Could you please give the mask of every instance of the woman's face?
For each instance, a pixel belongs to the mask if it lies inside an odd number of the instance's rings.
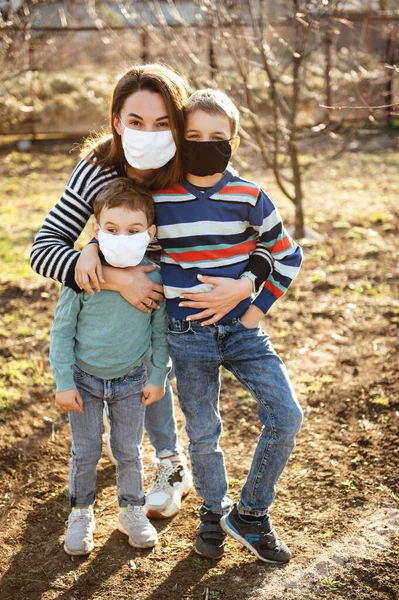
[[[146,90],[140,90],[130,95],[125,101],[119,115],[114,115],[114,126],[119,135],[122,135],[123,125],[131,129],[149,132],[165,131],[170,129],[169,120],[165,103],[161,95],[157,93]]]

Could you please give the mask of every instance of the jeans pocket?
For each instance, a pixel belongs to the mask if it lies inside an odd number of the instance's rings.
[[[89,375],[75,365],[73,365],[73,376],[75,380],[81,380],[88,376]]]
[[[179,335],[186,334],[193,331],[192,329],[190,321],[186,321],[181,319],[177,319],[172,317],[168,317],[168,334],[175,334]]]
[[[123,381],[125,381],[133,383],[137,383],[144,382],[146,378],[146,368],[143,364],[141,366],[134,369],[128,373],[123,377]]]
[[[259,329],[261,328],[259,326],[252,328],[248,327],[244,325],[239,317],[238,316],[237,320],[240,325],[246,330],[251,331],[255,331]]]

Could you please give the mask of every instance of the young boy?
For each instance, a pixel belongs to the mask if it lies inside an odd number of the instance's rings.
[[[72,452],[69,477],[69,497],[72,510],[69,517],[64,549],[70,555],[86,555],[94,548],[93,537],[95,522],[92,507],[95,500],[96,467],[102,451],[103,403],[107,400],[111,425],[111,448],[117,464],[117,488],[120,507],[118,529],[129,537],[129,543],[136,548],[153,547],[157,542],[157,532],[144,513],[143,469],[141,457],[145,407],[162,398],[168,369],[168,346],[166,332],[166,315],[164,307],[144,313],[132,306],[118,293],[106,290],[91,296],[85,292],[78,294],[68,287],[62,287],[51,333],[50,350],[50,362],[56,382],[56,406],[61,410],[68,411],[72,435]],[[134,266],[142,262],[148,244],[155,233],[153,200],[150,194],[126,178],[120,178],[105,186],[95,199],[93,231],[105,260],[111,265],[121,267]],[[148,382],[143,361],[150,344],[152,345],[152,369]],[[148,274],[156,282],[161,283],[160,274],[158,269]]]
[[[230,157],[238,148],[238,111],[226,94],[212,90],[200,90],[190,97],[186,106],[186,128],[183,155],[187,176],[183,184],[155,192],[157,236],[163,250],[161,270],[167,302],[169,346],[176,373],[178,398],[185,415],[195,487],[203,500],[200,512],[201,525],[195,543],[196,552],[209,558],[220,558],[224,551],[226,533],[241,542],[262,561],[284,563],[292,557],[289,548],[279,540],[271,524],[268,511],[275,495],[275,485],[292,451],[302,420],[302,412],[296,399],[285,368],[259,324],[272,305],[286,290],[298,272],[302,258],[301,250],[285,231],[279,213],[267,195],[254,183],[241,178],[227,168]],[[221,365],[232,372],[256,399],[262,430],[238,506],[232,506],[226,495],[228,487],[223,454],[219,442],[222,427],[219,409],[219,369]],[[240,278],[253,285],[255,293],[264,285],[259,294],[246,299],[215,324],[208,325],[198,319],[184,299],[196,299],[195,293],[211,290],[216,276]]]

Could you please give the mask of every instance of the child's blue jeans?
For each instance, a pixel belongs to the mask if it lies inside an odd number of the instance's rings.
[[[258,415],[263,427],[258,442],[246,482],[241,491],[239,512],[257,517],[265,515],[275,496],[275,485],[295,445],[295,437],[302,423],[302,411],[297,401],[284,364],[274,350],[267,334],[259,328],[249,329],[243,326],[238,318],[227,323],[207,326],[169,317],[169,343],[176,374],[178,399],[186,418],[186,427],[190,442],[189,449],[195,486],[203,501],[202,509],[221,514],[228,513],[231,502],[227,497],[228,486],[223,453],[219,446],[222,424],[219,411],[220,365],[231,371],[256,400]]]
[[[72,446],[69,477],[69,498],[71,506],[87,506],[93,504],[95,499],[96,468],[102,452],[103,416],[103,402],[107,400],[111,427],[111,448],[117,462],[116,475],[119,506],[123,507],[130,504],[141,506],[145,504],[144,489],[144,478],[142,460],[142,442],[144,426],[145,406],[142,402],[142,392],[147,379],[145,366],[141,366],[119,379],[104,380],[88,374],[74,365],[74,377],[76,386],[82,398],[84,413],[70,412],[69,417],[72,434]]]

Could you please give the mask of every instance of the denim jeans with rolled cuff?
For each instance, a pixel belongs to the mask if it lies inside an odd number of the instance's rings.
[[[144,365],[133,370],[123,377],[115,379],[104,380],[88,374],[74,366],[74,381],[83,401],[83,413],[69,412],[69,418],[72,435],[72,446],[69,477],[69,499],[72,507],[92,505],[95,500],[96,468],[102,452],[103,416],[103,403],[107,401],[111,428],[111,448],[117,463],[116,474],[118,501],[121,507],[132,505],[143,506],[145,502],[144,491],[144,477],[142,459],[142,442],[144,427],[145,407],[142,401],[142,392],[147,379]]]
[[[297,400],[284,364],[273,348],[268,335],[259,328],[247,329],[238,318],[226,323],[206,326],[169,317],[169,344],[177,380],[177,392],[180,405],[186,418],[186,428],[189,439],[189,450],[195,487],[203,502],[201,509],[221,514],[228,514],[231,503],[227,497],[228,485],[223,452],[219,446],[222,424],[219,408],[220,366],[230,371],[252,395],[256,401],[258,414],[262,427],[248,476],[242,489],[238,508],[240,513],[260,517],[266,515],[275,495],[275,485],[295,445],[295,438],[302,422],[302,411]]]

